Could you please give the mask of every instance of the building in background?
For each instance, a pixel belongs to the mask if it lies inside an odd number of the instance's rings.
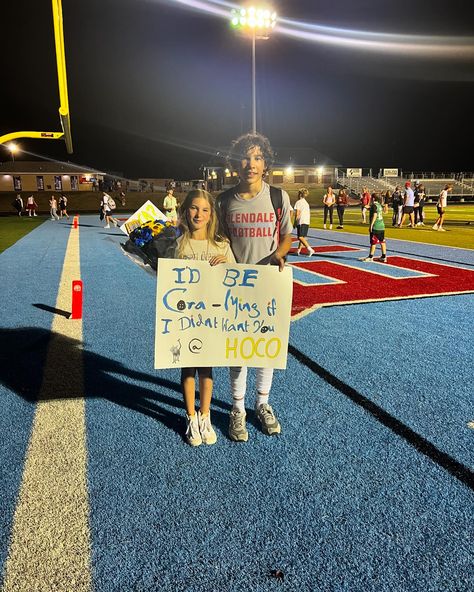
[[[333,183],[336,177],[337,168],[342,166],[329,157],[312,149],[302,148],[288,148],[282,147],[275,150],[275,161],[269,172],[267,180],[271,185],[292,185],[297,186],[327,185]],[[229,169],[228,164],[224,156],[225,151],[221,150],[206,164],[201,166],[201,170],[208,189],[212,191],[218,191],[223,188],[231,186],[237,183],[237,173]]]
[[[81,167],[72,163],[68,163],[45,161],[17,161],[0,163],[0,192],[17,192],[26,191],[30,192],[53,191],[62,191],[66,192],[98,190],[99,184],[102,185],[105,176],[104,172],[86,167]]]

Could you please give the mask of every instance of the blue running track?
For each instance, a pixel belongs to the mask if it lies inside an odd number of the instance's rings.
[[[285,590],[299,592],[471,592],[474,588],[474,399],[472,314],[474,294],[386,301],[323,307],[292,322],[287,371],[276,371],[270,400],[282,424],[282,436],[270,438],[261,433],[253,415],[255,384],[251,381],[247,395],[249,442],[237,445],[227,438],[228,414],[231,407],[227,369],[216,369],[212,416],[218,436],[217,445],[192,449],[183,441],[184,418],[178,370],[153,371],[154,324],[156,279],[125,255],[120,246],[127,237],[117,229],[103,230],[96,216],[80,216],[81,273],[84,284],[83,346],[90,512],[92,590],[99,592],[237,592]],[[54,315],[68,313],[54,309],[71,224],[47,221],[0,255],[2,290],[0,405],[0,469],[2,488],[0,499],[0,567],[6,566],[19,489]],[[474,270],[473,251],[392,240],[388,253]],[[367,236],[312,230],[310,243],[316,246],[343,245],[362,249],[357,251],[319,253],[314,260],[334,260],[360,267],[367,250]],[[302,268],[294,277],[304,282],[309,273]],[[307,258],[290,256],[289,263],[303,263]],[[64,357],[72,346],[65,338]]]

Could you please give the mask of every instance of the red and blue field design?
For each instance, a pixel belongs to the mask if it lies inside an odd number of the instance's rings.
[[[472,518],[474,510],[474,430],[472,362],[473,251],[388,240],[388,264],[359,261],[368,254],[368,237],[312,230],[310,242],[318,253],[313,258],[289,256],[294,274],[294,301],[287,371],[275,372],[269,401],[283,426],[279,438],[263,435],[254,414],[255,376],[250,369],[246,403],[249,441],[238,445],[227,438],[230,402],[228,369],[215,368],[211,416],[218,438],[216,445],[193,449],[184,442],[185,427],[179,370],[153,371],[154,306],[157,280],[122,253],[123,232],[102,229],[97,216],[80,216],[81,279],[84,285],[83,344],[84,380],[78,389],[68,374],[58,374],[63,390],[54,394],[54,403],[83,395],[85,406],[91,592],[275,592],[275,586],[289,592],[471,592],[474,588],[472,549]],[[29,442],[50,341],[52,316],[66,312],[54,309],[71,222],[45,223],[0,255],[3,300],[0,333],[0,573],[5,573]],[[77,342],[63,338],[57,373],[77,349]],[[67,572],[63,584],[48,589],[76,591]],[[32,591],[19,582],[15,590]],[[65,552],[55,547],[58,558]]]
[[[289,262],[298,270],[302,270],[304,275],[295,270],[292,316],[299,317],[319,307],[388,300],[407,299],[468,293],[474,292],[474,270],[451,265],[430,262],[391,254],[388,263],[359,261],[365,252],[358,248],[340,245],[322,246],[315,246],[316,255],[305,260],[301,255],[296,263],[292,257]],[[356,256],[332,261],[323,256],[329,252]]]

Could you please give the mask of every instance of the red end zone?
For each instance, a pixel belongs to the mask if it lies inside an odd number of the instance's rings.
[[[349,265],[334,264],[328,261],[310,261],[303,268],[334,279],[342,283],[318,285],[304,285],[294,282],[293,289],[292,317],[303,316],[316,307],[399,299],[416,298],[438,295],[439,296],[474,292],[474,271],[457,267],[394,256],[389,256],[389,264],[370,264],[378,266],[371,269],[377,273],[354,268]],[[381,276],[385,265],[389,265],[420,272],[431,275],[427,277],[395,278]],[[338,246],[337,250],[348,250]]]
[[[345,246],[337,245],[327,245],[325,246],[312,246],[313,250],[317,253],[333,252],[356,251],[360,251],[360,248],[349,247]],[[289,252],[291,254],[296,254],[297,248],[291,248]],[[307,252],[307,251],[304,247],[302,250],[303,257]]]

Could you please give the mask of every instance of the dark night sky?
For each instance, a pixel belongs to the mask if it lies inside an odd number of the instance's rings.
[[[273,4],[281,17],[322,26],[400,35],[449,37],[452,46],[463,36],[468,55],[426,57],[410,50],[394,53],[379,50],[375,52],[294,39],[276,31],[268,41],[257,42],[257,128],[268,136],[276,149],[304,147],[323,153],[345,167],[398,167],[405,170],[474,171],[472,154],[474,87],[474,43],[471,2],[428,0],[330,0],[279,0]],[[63,0],[64,29],[74,155],[68,156],[63,142],[21,139],[17,143],[33,153],[112,171],[122,171],[128,178],[169,176],[181,179],[198,177],[200,166],[235,137],[251,128],[251,42],[231,30],[226,20],[205,12],[194,11],[173,0]],[[59,131],[59,102],[51,7],[49,0],[16,0],[3,7],[2,84],[0,95],[0,134],[28,129],[42,131]],[[0,148],[0,160],[10,160],[9,151]],[[460,145],[467,136],[470,149]],[[24,153],[16,159],[32,159]]]

